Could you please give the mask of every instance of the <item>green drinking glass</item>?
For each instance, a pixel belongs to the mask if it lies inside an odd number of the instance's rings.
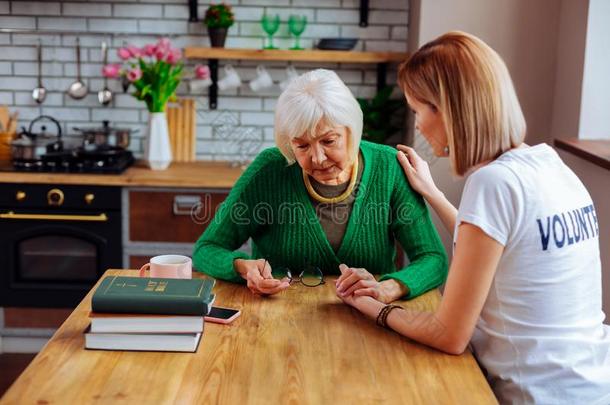
[[[262,27],[265,32],[268,36],[268,42],[267,46],[264,46],[263,49],[279,49],[273,45],[273,35],[278,31],[280,24],[280,18],[277,14],[273,16],[269,15],[265,13],[262,17],[261,22]]]
[[[303,15],[299,16],[300,15],[290,15],[288,23],[289,25],[289,30],[291,34],[295,36],[295,42],[294,46],[289,49],[294,50],[301,50],[305,49],[300,46],[300,36],[304,31],[306,27],[307,23],[307,17]]]

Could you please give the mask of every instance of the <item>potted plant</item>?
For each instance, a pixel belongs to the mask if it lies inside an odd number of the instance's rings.
[[[125,76],[136,90],[131,94],[138,99],[145,102],[149,112],[147,137],[144,144],[144,157],[151,169],[161,170],[168,167],[172,158],[165,109],[168,101],[176,99],[175,91],[181,80],[183,68],[181,49],[172,48],[170,42],[167,38],[162,38],[155,44],[148,44],[141,48],[130,45],[118,49],[118,55],[123,61],[123,67],[119,64],[104,65],[103,72],[104,76],[109,77]]]
[[[211,4],[206,11],[203,23],[207,26],[211,44],[212,47],[223,47],[226,39],[228,28],[234,24],[234,15],[230,6],[224,3],[219,4]]]
[[[391,136],[395,134],[404,127],[404,120],[405,116],[404,109],[405,104],[403,100],[390,98],[394,88],[391,86],[386,86],[377,92],[372,100],[368,100],[360,98],[357,99],[363,112],[363,139],[373,142],[382,144],[386,143]]]

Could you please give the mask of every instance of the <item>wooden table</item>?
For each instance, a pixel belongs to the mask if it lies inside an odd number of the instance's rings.
[[[470,352],[459,356],[447,355],[415,343],[391,331],[376,327],[374,322],[339,301],[334,294],[334,283],[328,279],[326,284],[313,288],[295,284],[279,295],[265,298],[252,295],[244,286],[221,282],[216,284],[217,305],[242,308],[242,316],[230,325],[207,324],[197,353],[167,353],[123,352],[85,350],[83,332],[89,324],[91,291],[2,398],[0,403],[41,404],[123,403],[136,404],[180,403],[185,404],[278,404],[282,403],[325,404],[419,403],[456,404],[498,403]],[[403,305],[431,310],[439,303],[439,292],[433,291]],[[106,275],[136,275],[135,271],[109,270]]]

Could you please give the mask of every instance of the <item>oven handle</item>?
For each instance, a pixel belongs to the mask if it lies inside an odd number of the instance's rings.
[[[0,219],[30,220],[42,220],[65,221],[81,221],[100,222],[104,222],[108,221],[108,216],[104,213],[97,215],[77,215],[55,214],[17,214],[12,211],[8,211],[8,212],[0,214]]]

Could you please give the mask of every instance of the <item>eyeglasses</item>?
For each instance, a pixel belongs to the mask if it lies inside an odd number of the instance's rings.
[[[320,268],[311,264],[306,264],[305,269],[301,271],[298,275],[289,268],[284,268],[286,275],[289,279],[290,283],[297,283],[299,282],[306,286],[311,287],[315,287],[325,283],[324,279],[323,274]]]

